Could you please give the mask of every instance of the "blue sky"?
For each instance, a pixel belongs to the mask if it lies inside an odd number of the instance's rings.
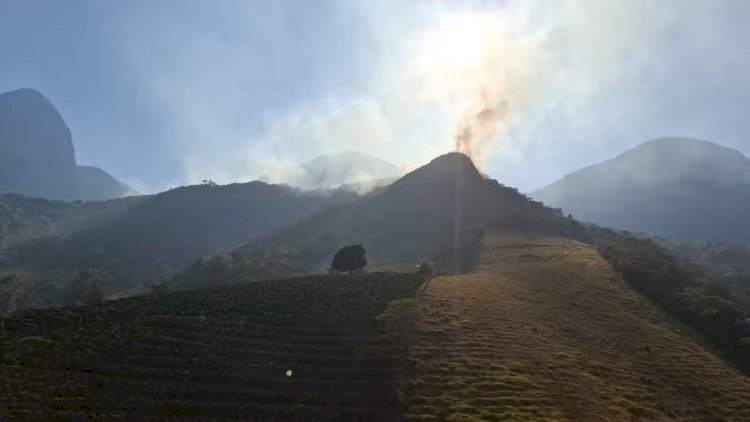
[[[147,193],[208,178],[225,183],[277,173],[280,181],[290,165],[329,152],[354,148],[410,168],[454,147],[453,137],[475,105],[477,91],[488,87],[511,111],[489,129],[478,161],[488,174],[525,191],[537,188],[578,167],[600,161],[648,139],[669,135],[702,137],[750,153],[750,55],[745,44],[750,37],[750,1],[647,0],[510,0],[493,2],[381,1],[170,1],[0,0],[0,92],[22,87],[37,87],[54,102],[71,128],[79,162],[99,166]],[[456,61],[471,60],[480,41],[492,67],[464,66]]]

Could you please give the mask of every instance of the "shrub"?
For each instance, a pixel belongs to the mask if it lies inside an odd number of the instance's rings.
[[[331,269],[341,272],[348,272],[350,273],[362,269],[368,264],[365,256],[366,252],[365,248],[361,245],[348,245],[343,247],[335,254],[331,265]]]
[[[417,266],[417,274],[426,275],[430,275],[434,273],[435,271],[433,264],[429,261],[425,260],[422,260]]]

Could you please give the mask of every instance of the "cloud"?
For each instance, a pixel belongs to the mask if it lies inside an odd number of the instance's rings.
[[[456,148],[456,139],[471,133],[472,143],[459,146],[476,156],[486,171],[507,183],[527,188],[536,187],[592,160],[603,159],[646,139],[678,132],[741,144],[740,135],[750,128],[741,113],[750,103],[747,89],[749,60],[737,52],[737,43],[750,35],[741,19],[750,7],[742,0],[711,2],[692,0],[510,0],[494,2],[333,2],[299,3],[224,1],[208,4],[204,2],[182,2],[168,6],[145,2],[124,4],[114,36],[126,78],[145,95],[144,105],[164,123],[159,137],[182,160],[181,184],[211,179],[222,183],[293,171],[294,164],[327,152],[357,150],[412,167]]]

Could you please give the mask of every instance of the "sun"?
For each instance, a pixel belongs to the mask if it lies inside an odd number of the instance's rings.
[[[421,65],[434,71],[444,72],[450,74],[460,74],[474,69],[483,65],[495,52],[501,46],[502,40],[501,26],[496,13],[485,11],[467,11],[443,16],[431,27],[425,30],[417,39],[417,49]]]
[[[467,153],[477,162],[481,162],[488,151],[498,148],[500,138],[505,132],[518,107],[518,84],[516,80],[518,50],[523,47],[519,43],[507,14],[497,9],[484,9],[459,12],[443,13],[415,33],[412,54],[407,60],[411,66],[408,73],[416,83],[411,95],[427,104],[433,105],[435,110],[443,116],[446,123],[442,138],[451,142],[457,151]]]

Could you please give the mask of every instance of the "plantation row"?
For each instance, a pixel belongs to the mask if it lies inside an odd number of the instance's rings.
[[[210,416],[262,420],[277,419],[300,420],[351,419],[376,417],[386,420],[394,418],[399,404],[392,390],[399,360],[399,345],[385,335],[384,326],[378,318],[392,301],[413,297],[424,280],[419,275],[383,273],[346,276],[317,276],[281,281],[253,283],[116,301],[93,306],[42,309],[23,312],[1,320],[2,371],[2,418],[21,416],[30,419],[69,419],[81,416]]]

